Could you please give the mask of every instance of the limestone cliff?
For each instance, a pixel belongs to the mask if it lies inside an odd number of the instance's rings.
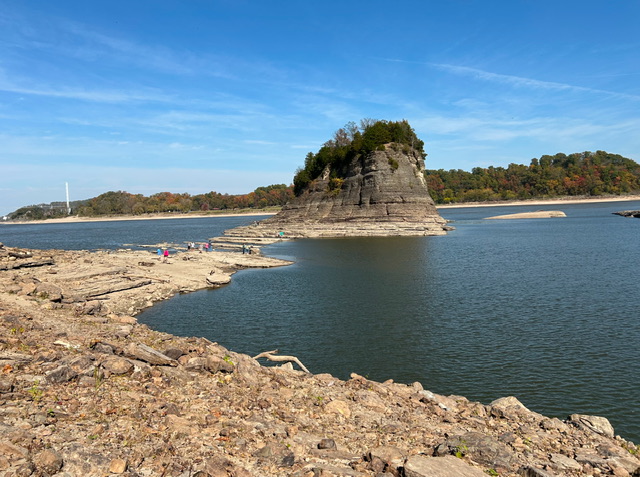
[[[410,235],[443,235],[448,228],[444,219],[439,215],[429,194],[423,174],[424,162],[420,153],[411,147],[395,143],[388,143],[369,153],[355,155],[336,178],[331,165],[327,165],[321,175],[310,183],[302,193],[285,206],[280,213],[253,226],[234,229],[225,233],[231,236],[255,237],[260,236],[273,237],[283,232],[285,237],[377,236]]]

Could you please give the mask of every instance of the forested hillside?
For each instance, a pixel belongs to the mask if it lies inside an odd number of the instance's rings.
[[[248,194],[236,195],[223,194],[212,192],[192,196],[186,193],[179,194],[168,192],[157,193],[147,197],[140,194],[133,194],[121,191],[111,191],[90,199],[72,203],[72,214],[82,216],[125,215],[137,215],[151,213],[168,213],[172,212],[185,213],[196,211],[260,208],[284,205],[293,194],[292,187],[284,184],[261,187]],[[54,204],[33,205],[21,208],[9,215],[10,220],[36,220],[50,218],[62,217],[67,215],[66,204],[58,202]]]
[[[457,202],[476,202],[541,198],[549,198],[563,196],[595,196],[640,193],[640,165],[631,159],[602,151],[568,154],[559,153],[553,156],[545,155],[537,159],[533,159],[529,165],[510,164],[507,168],[499,167],[475,168],[470,172],[462,170],[426,170],[425,174],[431,196],[438,205]]]
[[[640,194],[640,165],[633,160],[603,151],[548,155],[533,159],[529,165],[511,164],[506,168],[502,167],[473,168],[471,172],[460,170],[425,170],[429,191],[436,204],[514,200],[568,196],[595,196]],[[326,165],[331,164],[335,182],[340,182],[340,165],[357,154],[372,150],[388,142],[395,142],[407,147],[412,146],[425,156],[422,143],[406,121],[395,122],[363,120],[361,129],[352,123],[337,131],[333,139],[324,144],[317,154],[308,153],[304,166],[296,172],[293,187],[282,184],[259,187],[249,194],[233,195],[211,192],[197,195],[163,192],[147,196],[120,191],[110,191],[94,198],[71,203],[71,214],[80,216],[133,215],[152,213],[184,213],[215,210],[254,209],[283,205],[312,180],[319,176]],[[36,220],[68,216],[66,202],[24,206],[7,216],[12,220]]]

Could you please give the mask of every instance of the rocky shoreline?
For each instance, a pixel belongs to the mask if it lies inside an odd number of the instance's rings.
[[[84,252],[24,250],[0,247],[0,476],[295,476],[315,477],[324,476],[521,476],[640,475],[639,448],[615,434],[606,418],[573,414],[566,419],[548,418],[527,409],[512,396],[484,405],[459,396],[442,396],[424,389],[422,384],[378,383],[354,374],[345,382],[327,374],[314,375],[294,368],[290,363],[276,367],[198,337],[182,338],[158,332],[138,323],[133,315],[156,302],[177,294],[227,283],[232,273],[240,268],[282,266],[285,262],[255,254],[233,252],[183,253],[164,263],[145,251]]]

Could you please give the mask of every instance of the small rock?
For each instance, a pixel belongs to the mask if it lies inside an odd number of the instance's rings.
[[[6,378],[0,378],[0,393],[8,393],[12,392],[13,388],[13,383],[10,379]]]
[[[53,383],[62,383],[67,382],[71,380],[77,376],[77,374],[70,366],[66,365],[62,365],[57,368],[53,370],[46,374],[46,378],[48,382]]]
[[[181,349],[177,348],[168,348],[163,351],[163,354],[168,357],[176,360],[178,359],[185,354]]]
[[[180,360],[181,364],[183,364],[186,369],[192,371],[202,371],[206,369],[207,359],[203,357],[199,356],[191,357],[185,360],[184,360],[188,356],[183,356]]]
[[[44,450],[35,456],[33,462],[37,470],[46,475],[52,475],[58,472],[62,468],[63,462],[62,456],[55,452],[51,450]]]
[[[394,469],[400,467],[406,458],[406,454],[396,447],[392,446],[381,446],[371,450],[366,454],[365,458],[370,461],[378,459],[385,464],[385,468],[390,468]]]
[[[177,416],[172,414],[168,414],[165,418],[165,423],[171,431],[187,435],[191,435],[196,432],[196,428],[191,420]]]
[[[490,409],[490,414],[494,416],[494,417],[503,418],[514,420],[518,420],[521,414],[532,412],[527,408],[516,398],[512,396],[500,398],[491,403],[489,407]]]
[[[109,315],[109,318],[116,322],[118,322],[124,324],[134,325],[137,324],[137,320],[135,317],[126,315]]]
[[[608,437],[613,438],[615,434],[613,426],[610,423],[606,418],[598,416],[593,416],[577,414],[573,414],[569,416],[568,422],[582,428],[584,428]]]
[[[323,438],[318,445],[317,444],[318,449],[336,449],[337,447],[335,442],[333,439],[325,438]]]
[[[93,345],[93,350],[98,353],[109,354],[113,354],[114,350],[112,346],[101,342],[98,342]]]
[[[206,361],[205,367],[209,372],[214,373],[219,372],[230,373],[234,371],[235,367],[230,361],[216,356],[207,356]]]
[[[25,458],[29,455],[29,451],[22,447],[17,446],[7,441],[0,441],[0,454],[8,457],[21,458]]]
[[[295,456],[292,451],[287,448],[286,446],[269,443],[252,454],[256,457],[274,462],[277,465],[283,467],[292,467],[295,461]]]
[[[75,372],[79,375],[90,376],[94,374],[95,365],[92,359],[86,356],[80,356],[68,362],[68,364],[74,372]]]
[[[51,301],[60,301],[62,298],[62,290],[57,286],[47,282],[38,284],[32,294],[39,298],[43,299],[47,299]]]
[[[551,462],[553,463],[556,469],[561,470],[580,470],[582,467],[578,462],[571,458],[567,456],[560,454],[551,454],[550,457]]]
[[[176,366],[177,362],[152,348],[142,343],[130,343],[124,350],[127,356],[156,365],[169,365]]]
[[[474,461],[491,468],[509,468],[510,464],[515,457],[514,451],[508,446],[489,435],[478,432],[470,432],[465,434],[447,439],[445,444],[448,449],[450,454],[458,456],[461,455],[467,455]]]
[[[555,474],[532,466],[527,466],[520,469],[520,474],[524,477],[555,477]]]
[[[102,364],[103,369],[111,374],[120,375],[126,374],[130,372],[134,367],[132,363],[127,359],[119,357],[112,357],[106,359]]]
[[[111,460],[109,467],[109,472],[117,474],[121,474],[125,472],[127,468],[127,463],[125,460],[118,458]]]
[[[122,338],[125,338],[131,334],[133,327],[130,325],[124,325],[119,327],[119,329],[115,331],[115,335]]]
[[[30,295],[34,293],[37,287],[37,285],[33,283],[28,283],[20,285],[22,286],[20,293],[18,291],[18,295]]]
[[[330,402],[325,406],[325,411],[329,413],[337,414],[341,415],[347,419],[351,418],[351,411],[348,403],[344,401],[340,400],[334,400]]]

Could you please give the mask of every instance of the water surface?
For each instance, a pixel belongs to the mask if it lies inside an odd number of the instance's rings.
[[[620,434],[638,441],[640,432],[637,397],[640,393],[640,318],[635,299],[640,293],[638,240],[640,220],[617,217],[611,212],[625,208],[640,208],[640,204],[610,204],[562,205],[568,218],[488,221],[482,217],[525,211],[520,207],[444,209],[441,215],[455,221],[456,230],[444,237],[300,240],[273,245],[265,250],[269,254],[297,261],[293,266],[270,270],[249,270],[237,273],[229,287],[177,297],[142,314],[139,319],[158,329],[184,335],[203,335],[236,351],[252,354],[275,348],[298,357],[313,372],[327,372],[344,379],[353,371],[376,380],[419,381],[428,389],[441,394],[457,394],[486,403],[503,396],[514,395],[534,411],[563,418],[572,412],[607,416]],[[560,206],[537,207],[533,209],[556,209]]]
[[[449,209],[441,209],[441,215],[453,221],[457,229],[445,237],[303,240],[276,244],[263,250],[267,253],[296,261],[292,266],[266,270],[247,270],[237,273],[228,287],[179,296],[142,313],[140,320],[157,329],[175,334],[205,336],[234,350],[251,354],[272,349],[297,356],[313,373],[327,372],[344,379],[353,371],[375,380],[418,381],[436,393],[461,395],[486,403],[503,396],[515,395],[532,410],[564,419],[569,413],[599,414],[610,419],[618,434],[640,443],[640,417],[637,410],[640,391],[640,314],[638,310],[640,255],[639,250],[640,220],[612,215],[615,210],[640,209],[640,202]],[[94,249],[206,240],[231,227],[247,224],[262,217],[206,218],[63,224],[0,225],[0,243],[31,248]],[[484,217],[540,209],[564,210],[567,218],[488,221]]]

